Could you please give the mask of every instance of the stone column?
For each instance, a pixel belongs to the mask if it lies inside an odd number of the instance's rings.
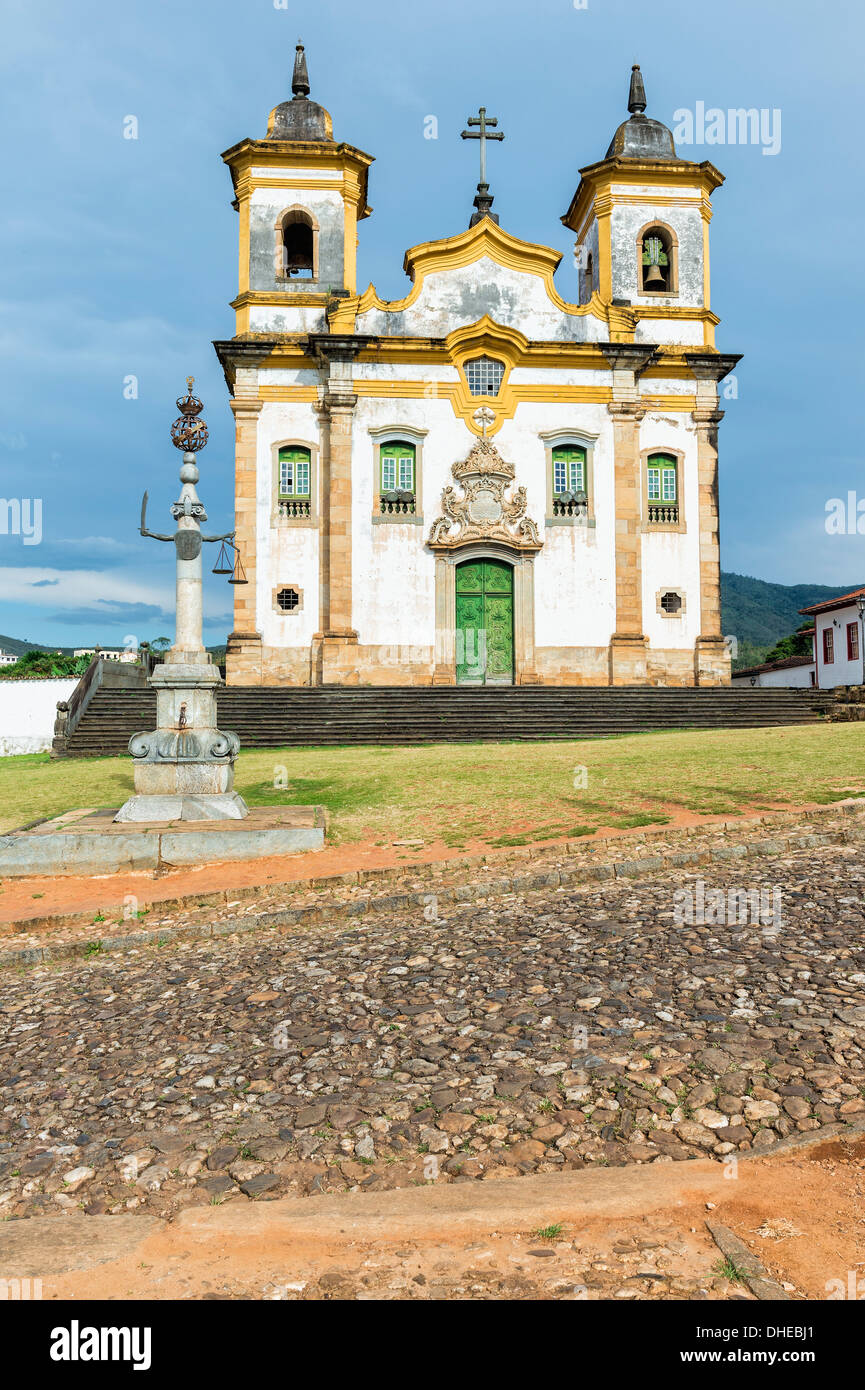
[[[541,683],[535,667],[534,555],[524,555],[515,558],[513,567],[514,577],[514,597],[515,685],[536,685]]]
[[[322,684],[355,684],[359,681],[358,658],[358,634],[352,624],[352,457],[353,421],[357,398],[353,391],[352,361],[366,340],[352,335],[313,335],[310,339],[311,350],[328,372],[319,409],[322,439],[321,460],[320,629],[314,636],[313,669],[316,682]]]
[[[740,361],[740,355],[686,354],[686,359],[696,378],[696,403],[691,416],[696,426],[699,503],[700,633],[695,644],[695,685],[717,685],[730,683],[730,656],[725,644],[721,624],[718,465],[718,427],[725,413],[718,408],[718,383]]]
[[[607,407],[613,421],[615,497],[615,577],[616,623],[609,650],[609,684],[614,685],[645,684],[647,679],[647,641],[643,632],[642,597],[642,498],[640,468],[639,425],[645,413],[637,389],[638,376],[654,356],[655,348],[632,344],[599,345],[613,368],[612,400]]]
[[[438,553],[435,558],[435,640],[433,685],[456,685],[455,629],[456,625],[455,571],[453,558]]]
[[[226,685],[260,684],[262,679],[261,633],[257,629],[256,617],[257,575],[257,435],[258,419],[263,402],[251,393],[257,390],[257,383],[237,383],[235,396],[230,403],[235,419],[236,438],[235,451],[235,540],[248,583],[234,586],[234,629],[228,637],[226,659]]]

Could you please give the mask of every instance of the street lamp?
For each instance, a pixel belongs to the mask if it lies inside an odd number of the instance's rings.
[[[858,598],[857,605],[860,628],[859,638],[860,642],[860,653],[863,663],[863,685],[865,685],[865,592],[861,592]]]

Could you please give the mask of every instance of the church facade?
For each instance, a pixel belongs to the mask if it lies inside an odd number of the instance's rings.
[[[584,168],[563,222],[575,235],[575,301],[562,298],[554,279],[561,255],[545,245],[516,238],[498,224],[484,173],[485,140],[498,137],[483,108],[465,136],[480,139],[482,173],[470,226],[451,237],[413,247],[404,255],[409,291],[396,302],[357,287],[358,224],[368,216],[367,184],[371,155],[334,139],[330,115],[311,99],[305,54],[298,44],[291,98],[272,110],[265,139],[245,139],[226,152],[239,216],[239,286],[235,337],[215,344],[228,383],[236,425],[236,545],[249,583],[237,586],[227,661],[228,684],[509,685],[713,685],[729,681],[729,659],[721,633],[718,492],[719,383],[739,358],[717,352],[709,289],[711,194],[724,180],[711,163],[679,159],[669,129],[648,117],[640,69],[632,69],[628,119],[617,129],[605,158]]]

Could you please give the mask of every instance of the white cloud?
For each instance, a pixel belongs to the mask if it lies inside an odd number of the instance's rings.
[[[148,584],[114,569],[109,579],[104,572],[92,570],[62,570],[34,567],[0,568],[0,589],[5,604],[17,603],[38,607],[51,606],[52,610],[75,609],[89,604],[107,601],[114,603],[141,603],[159,606],[167,615],[174,613],[174,584]]]

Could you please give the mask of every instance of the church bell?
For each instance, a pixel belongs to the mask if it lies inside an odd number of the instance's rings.
[[[652,264],[647,267],[644,279],[644,284],[647,289],[665,288],[665,283],[664,274],[659,264]]]

